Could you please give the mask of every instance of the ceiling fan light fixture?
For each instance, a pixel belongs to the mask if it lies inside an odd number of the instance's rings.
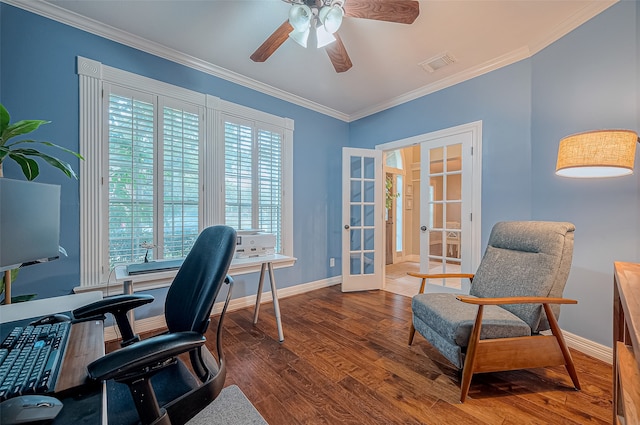
[[[308,47],[307,46],[308,41],[310,33],[310,28],[308,27],[303,31],[297,31],[295,30],[289,33],[289,37],[293,40],[298,44],[304,48]]]
[[[320,25],[316,28],[317,48],[321,48],[326,46],[336,41],[336,37],[332,33],[327,31],[324,25]]]
[[[289,12],[289,22],[296,32],[303,32],[309,28],[310,26],[312,15],[312,10],[307,5],[301,4],[293,4]]]
[[[324,6],[320,9],[319,14],[319,19],[326,31],[332,34],[336,32],[340,28],[344,15],[344,11],[339,4],[334,4],[330,6]]]

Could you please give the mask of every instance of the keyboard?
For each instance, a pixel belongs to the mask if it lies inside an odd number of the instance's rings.
[[[0,345],[0,402],[20,395],[53,393],[71,328],[70,322],[60,322],[58,323],[33,326],[15,327],[3,341]]]

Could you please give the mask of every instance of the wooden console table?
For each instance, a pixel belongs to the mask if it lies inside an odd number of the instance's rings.
[[[640,264],[632,263],[614,262],[613,334],[613,350],[614,354],[613,369],[613,424],[640,424]]]

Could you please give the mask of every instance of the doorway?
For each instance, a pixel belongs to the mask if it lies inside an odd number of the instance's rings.
[[[476,122],[377,146],[384,154],[384,172],[387,182],[385,186],[385,280],[384,289],[407,296],[415,296],[419,287],[419,279],[407,276],[407,272],[438,273],[474,272],[479,262],[480,254],[481,122]],[[432,279],[427,283],[430,291],[468,292],[468,283],[457,279]]]

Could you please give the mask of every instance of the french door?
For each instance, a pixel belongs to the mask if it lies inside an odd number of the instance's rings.
[[[378,150],[347,148],[343,148],[342,169],[343,218],[342,239],[342,292],[365,290],[381,289],[384,281],[384,251],[383,238],[384,230],[383,201],[384,195],[382,181],[382,151]]]
[[[467,131],[436,138],[421,142],[420,191],[421,206],[420,211],[420,269],[422,273],[440,273],[473,272],[472,263],[473,238],[472,227],[473,214],[472,207],[472,174],[473,167],[472,160],[473,132]],[[428,284],[439,286],[438,291],[465,291],[468,287],[468,280],[454,279],[431,280]]]

